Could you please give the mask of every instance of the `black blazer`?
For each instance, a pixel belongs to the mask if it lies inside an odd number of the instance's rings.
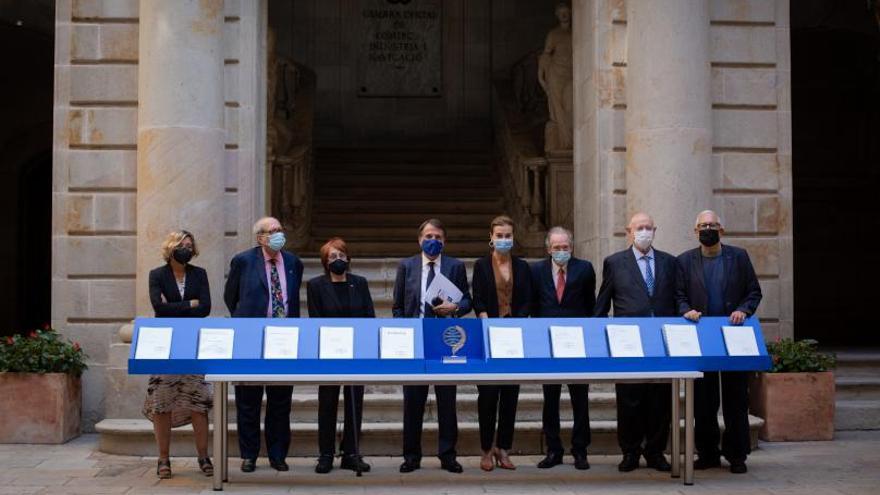
[[[678,274],[678,265],[675,257],[665,252],[654,249],[654,296],[649,296],[645,282],[639,267],[637,259],[631,248],[610,255],[603,261],[603,278],[597,298],[595,314],[598,317],[607,317],[613,302],[614,317],[678,316],[676,301],[676,278]]]
[[[360,317],[375,318],[374,306],[368,286],[367,280],[363,277],[349,273],[347,277],[349,300],[349,307],[343,307],[336,294],[333,284],[328,275],[318,275],[307,282],[307,297],[309,317],[325,318],[330,317]]]
[[[701,249],[699,247],[685,252],[678,257],[679,273],[676,294],[679,314],[683,315],[693,309],[702,313],[706,316],[726,316],[734,311],[739,310],[750,316],[754,314],[762,298],[761,288],[748,254],[744,249],[728,245],[722,245],[723,281],[724,287],[723,292],[725,315],[707,315],[708,296],[704,283]]]
[[[257,246],[236,255],[231,261],[230,268],[224,291],[224,300],[232,317],[266,317],[269,303],[269,295],[268,282],[265,270],[265,262],[261,247]],[[293,254],[286,251],[281,251],[285,267],[285,272],[288,300],[287,317],[300,317],[300,297],[299,293],[303,272],[303,265],[299,258]]]
[[[394,287],[392,312],[394,318],[406,318],[419,317],[420,311],[422,263],[422,253],[401,260],[398,266]],[[463,293],[463,297],[459,304],[459,308],[456,317],[460,317],[470,312],[472,304],[465,265],[459,260],[450,256],[442,255],[440,271],[446,277]]]
[[[149,271],[149,290],[150,298],[156,317],[207,317],[211,310],[211,298],[207,274],[204,269],[190,264],[185,265],[185,285],[183,298],[182,299],[170,264],[166,264]],[[190,301],[196,299],[200,302],[196,307],[190,307]]]
[[[472,281],[473,297],[473,308],[477,316],[482,312],[486,312],[489,317],[499,317],[498,299],[491,254],[476,260],[474,265]],[[513,284],[513,291],[511,303],[511,317],[528,317],[531,312],[531,272],[527,262],[518,257],[512,256],[511,265]]]
[[[596,280],[594,268],[589,261],[572,257],[567,264],[566,284],[561,305],[557,300],[555,279],[553,279],[552,261],[549,257],[531,265],[532,281],[532,310],[531,315],[535,317],[588,317],[593,315],[595,304],[595,290]]]

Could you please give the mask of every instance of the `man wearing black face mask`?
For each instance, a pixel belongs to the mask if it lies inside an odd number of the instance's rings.
[[[746,250],[720,243],[724,230],[717,214],[709,209],[698,214],[694,230],[701,247],[684,252],[678,257],[679,269],[676,297],[679,314],[695,322],[702,316],[729,316],[730,324],[739,325],[755,312],[762,298],[760,286]],[[694,464],[695,469],[706,469],[720,466],[721,454],[727,459],[732,473],[747,473],[745,461],[750,451],[748,415],[748,374],[744,372],[709,372],[695,382],[695,442],[699,458]],[[723,395],[722,410],[725,426],[721,450],[717,447],[721,436],[716,416]]]

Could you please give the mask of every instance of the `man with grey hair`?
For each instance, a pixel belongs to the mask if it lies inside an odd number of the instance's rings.
[[[728,316],[731,324],[740,325],[755,312],[762,298],[760,286],[748,254],[744,249],[720,243],[724,230],[720,218],[714,211],[704,210],[696,218],[694,232],[700,246],[682,253],[678,258],[679,270],[676,294],[678,314],[695,322],[702,316]],[[721,454],[727,459],[732,473],[746,473],[747,469],[745,462],[750,450],[748,411],[748,372],[706,372],[704,378],[695,380],[695,443],[699,457],[694,464],[695,469],[706,469],[720,466]],[[726,427],[722,439],[717,419],[720,404]],[[719,438],[722,445],[719,451]]]
[[[550,229],[545,239],[548,257],[532,265],[532,316],[539,317],[583,318],[593,316],[595,301],[595,272],[591,262],[572,257],[573,245],[572,234],[565,228],[556,226]],[[587,448],[590,442],[588,384],[569,384],[568,388],[573,410],[574,421],[571,440],[571,451],[576,469],[584,470],[590,467],[587,458]],[[559,403],[561,394],[561,384],[543,385],[544,400],[542,422],[547,448],[546,457],[538,464],[538,468],[550,468],[563,463],[563,447],[560,435]]]
[[[272,217],[263,217],[254,224],[253,231],[257,246],[237,254],[231,261],[223,298],[232,317],[275,318],[300,317],[299,293],[303,272],[303,263],[295,254],[283,250],[286,240],[283,228],[278,220]],[[260,450],[260,411],[264,388],[267,400],[264,424],[267,449],[270,465],[278,471],[287,471],[289,467],[286,462],[291,437],[290,420],[292,386],[246,386],[236,385],[235,392],[240,451],[242,460],[241,469],[244,473],[255,471],[256,459]]]
[[[635,213],[626,228],[629,247],[607,257],[603,264],[603,278],[596,304],[596,317],[606,317],[613,304],[614,317],[628,317],[677,316],[675,295],[677,270],[676,258],[672,255],[653,248],[654,235],[657,229],[652,218],[647,213]],[[616,389],[618,432],[618,441],[624,457],[617,467],[622,472],[628,472],[638,468],[640,456],[644,456],[648,467],[661,471],[671,471],[671,466],[664,456],[671,419],[671,385],[662,383],[618,383]]]

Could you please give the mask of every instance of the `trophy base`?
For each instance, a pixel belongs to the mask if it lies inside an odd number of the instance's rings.
[[[441,359],[443,364],[466,364],[468,359],[464,356],[445,356]]]

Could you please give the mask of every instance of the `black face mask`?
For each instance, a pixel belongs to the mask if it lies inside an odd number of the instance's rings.
[[[178,262],[185,265],[192,259],[193,255],[193,250],[189,248],[182,247],[178,247],[174,249],[172,254],[173,258]]]
[[[720,231],[712,229],[705,229],[699,231],[699,242],[706,247],[710,247],[716,245],[720,240]]]
[[[344,260],[340,259],[336,259],[328,265],[329,270],[334,274],[339,275],[343,274],[347,271],[348,267],[348,262]]]

